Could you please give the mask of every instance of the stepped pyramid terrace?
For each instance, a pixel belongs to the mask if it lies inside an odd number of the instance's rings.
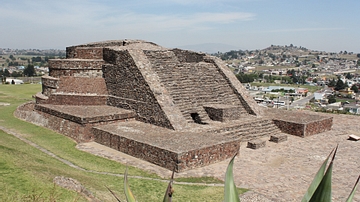
[[[215,163],[230,158],[239,151],[240,142],[250,141],[273,137],[286,137],[286,133],[303,137],[330,130],[332,125],[332,118],[314,115],[298,116],[296,112],[284,111],[278,112],[259,107],[235,76],[220,59],[206,54],[185,50],[165,48],[153,43],[139,40],[118,40],[92,43],[68,47],[66,49],[66,59],[49,59],[49,76],[42,76],[42,91],[35,95],[35,102],[27,103],[19,107],[16,113],[18,117],[53,130],[70,137],[79,142],[93,141],[130,155],[178,172]]]

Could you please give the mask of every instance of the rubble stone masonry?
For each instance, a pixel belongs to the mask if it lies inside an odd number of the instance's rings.
[[[22,106],[15,112],[16,116],[53,130],[70,137],[79,142],[93,141],[172,170],[181,171],[203,166],[230,158],[239,151],[240,141],[248,141],[283,133],[304,137],[331,129],[332,119],[313,115],[302,115],[290,112],[271,112],[259,107],[236,77],[221,59],[202,53],[185,50],[164,48],[153,43],[140,40],[117,40],[84,44],[66,48],[66,59],[49,59],[49,75],[42,77],[42,91],[34,96],[37,102]]]

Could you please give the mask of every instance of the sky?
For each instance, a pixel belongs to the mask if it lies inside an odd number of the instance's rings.
[[[164,47],[172,48],[203,44],[225,44],[231,46],[233,50],[250,50],[261,49],[274,45],[289,45],[300,46],[315,50],[331,52],[345,51],[349,52],[360,53],[360,0],[213,0],[86,0],[0,0],[0,48],[35,49],[65,49],[65,47],[92,42],[109,40],[132,39],[139,39],[153,42]]]

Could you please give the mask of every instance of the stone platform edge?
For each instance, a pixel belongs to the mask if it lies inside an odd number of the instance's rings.
[[[327,131],[331,130],[333,123],[333,118],[331,117],[322,117],[317,120],[313,120],[308,122],[299,123],[292,121],[288,121],[280,119],[273,118],[273,121],[276,126],[279,127],[282,132],[293,135],[301,137],[305,137],[321,133]]]
[[[44,127],[54,131],[71,138],[77,142],[86,142],[93,141],[94,137],[91,130],[95,126],[97,126],[105,124],[123,122],[128,121],[135,120],[135,118],[129,118],[125,119],[115,120],[104,122],[86,123],[82,123],[84,124],[74,122],[63,117],[59,117],[45,112],[39,111],[35,109],[35,102],[31,101],[19,106],[14,112],[14,116],[20,119],[27,121],[36,125]]]
[[[94,127],[92,131],[95,137],[95,142],[109,147],[116,150],[152,163],[170,170],[175,170],[175,172],[180,172],[191,169],[208,165],[231,158],[240,150],[240,140],[232,140],[191,150],[184,152],[178,152],[156,146],[116,134]],[[173,137],[169,137],[170,142]]]

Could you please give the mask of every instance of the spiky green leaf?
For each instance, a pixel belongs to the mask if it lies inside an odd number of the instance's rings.
[[[231,159],[231,160],[228,165],[227,170],[225,175],[225,179],[224,198],[224,202],[240,202],[240,200],[238,192],[236,186],[234,182],[233,175],[233,166],[234,160],[237,154]]]
[[[172,202],[173,186],[172,188],[173,181],[175,170],[175,168],[172,173],[172,175],[169,183],[164,197],[163,202]]]
[[[118,202],[122,202],[121,201],[111,189],[106,186],[105,186],[110,192],[117,200]]]
[[[325,172],[326,166],[330,157],[334,150],[335,149],[333,149],[328,156],[324,161],[322,165],[319,169],[314,178],[307,191],[302,200],[302,202],[309,202],[316,189],[320,183],[323,177]]]
[[[127,167],[124,175],[124,190],[127,202],[136,202],[136,200],[133,194],[130,189],[128,182],[128,178],[127,177],[128,173],[128,169]]]
[[[356,191],[357,187],[359,183],[360,178],[360,174],[359,176],[352,190],[352,191],[346,201],[347,202],[352,202],[354,195]]]
[[[322,179],[319,185],[312,196],[310,200],[310,202],[331,202],[331,198],[332,192],[331,187],[332,175],[332,171],[333,165],[337,150],[337,147],[336,147],[331,161],[327,169],[325,174]]]

